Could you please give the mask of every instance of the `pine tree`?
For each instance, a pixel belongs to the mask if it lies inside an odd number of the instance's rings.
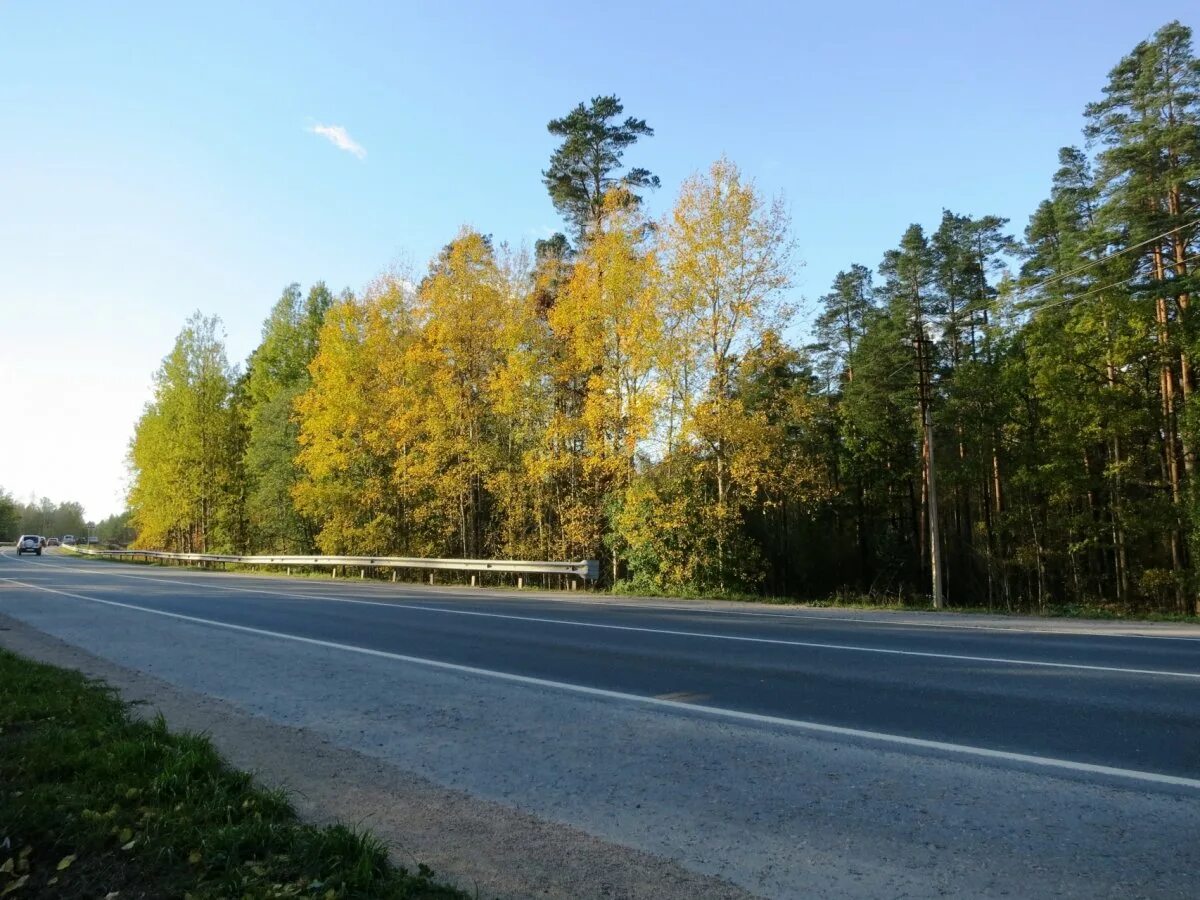
[[[1200,207],[1200,61],[1193,55],[1190,29],[1174,21],[1158,30],[1150,41],[1143,41],[1110,72],[1104,99],[1088,106],[1088,137],[1104,145],[1098,156],[1098,179],[1103,202],[1098,215],[1119,245],[1137,250],[1145,295],[1154,305],[1159,359],[1160,414],[1163,433],[1163,460],[1176,520],[1171,527],[1172,568],[1180,576],[1189,563],[1183,537],[1190,529],[1187,499],[1194,462],[1194,438],[1186,423],[1194,389],[1192,324],[1189,319],[1190,280],[1200,228],[1195,213]]]
[[[935,292],[935,255],[921,226],[914,224],[903,235],[899,248],[886,253],[880,269],[886,280],[884,289],[892,314],[907,330],[913,348],[918,414],[922,432],[921,456],[922,464],[922,513],[925,523],[922,534],[928,533],[928,541],[922,544],[922,555],[928,554],[932,598],[935,608],[941,608],[945,603],[940,522],[937,487],[937,465],[933,416],[935,351],[931,330],[945,312],[944,299]]]
[[[833,281],[832,290],[820,298],[821,310],[814,323],[814,331],[823,352],[829,356],[831,373],[852,383],[854,376],[853,368],[850,362],[861,338],[867,316],[874,307],[872,273],[866,266],[855,264],[848,270],[839,272]]]
[[[625,151],[643,137],[653,136],[654,131],[644,120],[631,117],[620,120],[624,108],[617,96],[594,97],[589,104],[581,103],[562,118],[551,120],[547,127],[549,132],[563,140],[552,155],[549,166],[542,174],[544,183],[557,210],[573,227],[577,244],[582,245],[591,233],[599,228],[612,204],[606,197],[617,196],[625,206],[638,206],[642,199],[638,191],[659,187],[659,178],[644,168],[635,167],[619,175]]]

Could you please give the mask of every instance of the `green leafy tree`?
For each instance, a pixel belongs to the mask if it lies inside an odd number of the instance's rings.
[[[100,543],[108,545],[126,546],[134,540],[136,534],[130,522],[130,515],[127,510],[110,516],[96,523],[96,534]]]
[[[237,371],[228,362],[217,319],[197,313],[190,318],[154,378],[154,396],[136,425],[129,456],[132,479],[128,503],[141,546],[197,552],[238,549],[241,511],[238,499],[242,482],[240,432],[233,400]]]
[[[15,539],[19,536],[21,519],[19,507],[10,493],[0,487],[0,540],[10,541]]]
[[[317,351],[318,335],[334,298],[323,282],[316,283],[305,298],[297,284],[287,287],[263,326],[262,341],[250,357],[244,385],[243,417],[248,431],[244,461],[247,478],[246,512],[254,549],[263,551],[301,553],[311,549],[315,529],[310,521],[299,515],[292,501],[292,492],[300,477],[294,460],[299,450],[295,403],[311,382],[308,368]]]

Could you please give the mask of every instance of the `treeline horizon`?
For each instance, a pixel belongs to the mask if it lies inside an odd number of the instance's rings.
[[[76,501],[55,502],[44,496],[40,498],[33,496],[25,503],[16,500],[10,492],[0,486],[0,541],[14,541],[22,534],[35,534],[47,537],[61,537],[68,534],[82,536],[87,534],[87,522],[82,504]],[[126,514],[115,514],[95,523],[98,539],[108,542],[132,540],[132,530],[125,527]]]
[[[1189,310],[1200,252],[1200,69],[1187,27],[1172,21],[1118,62],[1084,117],[1085,146],[1062,148],[1048,194],[1018,236],[1002,216],[943,211],[935,229],[911,225],[875,267],[849,260],[820,301],[810,344],[791,344],[793,249],[788,212],[725,158],[683,182],[666,216],[647,218],[641,199],[660,179],[623,159],[654,131],[609,95],[581,104],[547,127],[560,142],[541,178],[568,229],[524,252],[464,227],[422,272],[384,272],[358,294],[290,284],[272,310],[244,370],[228,361],[218,320],[195,313],[155,376],[155,391],[130,440],[129,521],[141,546],[171,550],[601,560],[604,583],[630,592],[821,597],[842,594],[1027,611],[1074,605],[1179,613],[1199,611],[1194,563],[1200,544],[1195,459],[1200,413],[1193,396],[1197,335]]]

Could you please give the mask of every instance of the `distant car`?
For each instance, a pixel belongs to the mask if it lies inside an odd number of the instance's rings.
[[[95,544],[99,543],[99,538],[96,536],[89,536],[87,540],[88,544]]]
[[[74,535],[67,534],[62,539],[62,544],[66,546],[76,546],[76,539]]]
[[[38,535],[21,535],[17,542],[17,550],[18,556],[30,552],[40,556],[42,554],[41,539]]]
[[[53,547],[60,546],[60,540],[55,537],[50,537],[46,539],[46,547]]]

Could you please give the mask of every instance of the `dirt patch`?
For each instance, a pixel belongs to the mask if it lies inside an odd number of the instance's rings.
[[[483,898],[655,898],[689,900],[750,897],[745,891],[719,879],[694,873],[667,860],[592,837],[574,828],[538,818],[440,786],[387,763],[335,745],[317,735],[252,716],[223,701],[176,687],[152,676],[111,663],[0,614],[0,646],[27,657],[103,679],[147,717],[161,713],[173,729],[204,732],[232,765],[254,773],[263,786],[286,788],[301,816],[318,823],[340,821],[368,828],[391,847],[396,862],[411,868],[423,861],[441,877]]]

